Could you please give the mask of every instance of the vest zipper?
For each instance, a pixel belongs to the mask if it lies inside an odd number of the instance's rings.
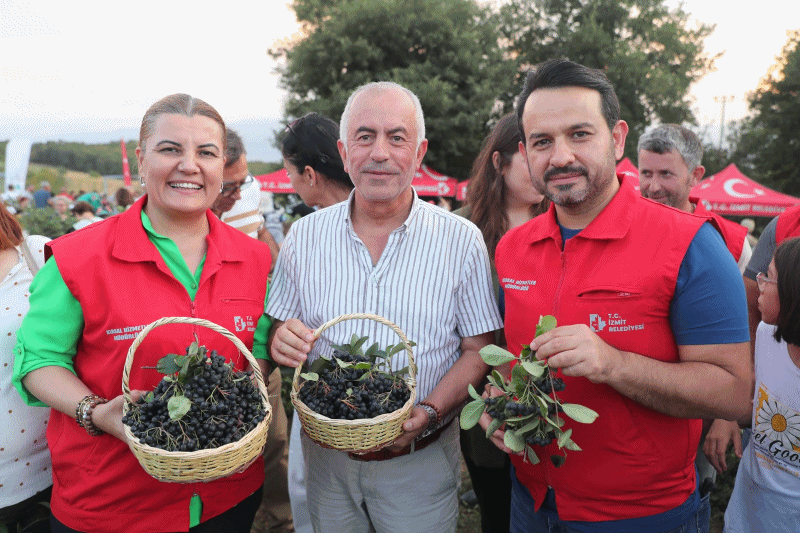
[[[555,296],[555,300],[553,310],[553,314],[557,319],[559,315],[558,311],[560,303],[560,298],[565,277],[566,273],[566,258],[565,253],[562,249],[561,254],[561,269],[560,276]]]

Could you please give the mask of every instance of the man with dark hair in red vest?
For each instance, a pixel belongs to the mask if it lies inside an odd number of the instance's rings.
[[[587,406],[600,414],[592,424],[571,424],[572,438],[584,450],[570,454],[558,469],[546,459],[534,464],[513,453],[511,532],[563,530],[587,532],[627,531],[631,532],[708,531],[710,509],[706,498],[701,499],[694,463],[703,418],[743,419],[750,418],[752,390],[745,294],[741,277],[718,232],[703,217],[687,214],[641,197],[627,178],[615,175],[616,160],[622,156],[628,127],[619,117],[619,102],[605,73],[565,60],[548,60],[529,73],[516,107],[523,141],[520,145],[536,188],[553,202],[546,213],[507,233],[496,248],[496,265],[505,300],[505,331],[509,350],[518,354],[526,342],[567,384],[558,399]],[[534,338],[536,321],[540,315],[554,315],[559,327]],[[541,457],[562,453],[554,442],[536,453]],[[491,439],[506,452],[501,429]],[[487,428],[490,422],[486,414],[480,423]]]

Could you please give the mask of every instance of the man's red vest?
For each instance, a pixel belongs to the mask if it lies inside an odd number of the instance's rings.
[[[782,241],[791,237],[800,236],[800,205],[799,205],[786,210],[778,216],[776,227],[776,246]]]
[[[641,197],[623,176],[619,191],[602,212],[563,247],[554,209],[507,233],[496,249],[496,265],[505,300],[505,332],[510,352],[519,354],[522,345],[531,342],[540,315],[554,314],[559,325],[586,324],[611,346],[667,362],[678,362],[678,350],[670,325],[670,306],[682,260],[697,230],[708,219],[667,207]],[[573,439],[584,451],[568,453],[565,464],[556,470],[548,456],[560,453],[555,443],[544,449],[536,447],[541,463],[534,465],[518,456],[511,456],[519,481],[529,489],[539,508],[549,486],[554,489],[560,519],[580,521],[606,521],[647,516],[673,509],[686,501],[695,489],[694,459],[701,432],[701,421],[676,418],[648,409],[605,385],[595,384],[584,378],[563,376],[567,390],[556,394],[564,402],[577,403],[594,409],[600,416],[593,424],[583,425],[565,417]]]
[[[73,296],[80,302],[85,324],[74,361],[75,373],[92,392],[110,400],[120,395],[123,367],[128,349],[139,330],[156,319],[171,316],[203,317],[233,332],[251,350],[256,322],[263,312],[271,256],[266,245],[221,222],[209,211],[208,249],[197,294],[193,302],[182,284],[173,277],[154,245],[149,241],[140,219],[145,197],[123,213],[48,243],[61,275]],[[243,472],[215,482],[187,484],[158,482],[144,471],[125,443],[107,434],[91,438],[71,417],[53,410],[47,432],[53,462],[54,488],[51,505],[56,518],[71,528],[82,531],[136,532],[185,531],[189,528],[189,502],[196,493],[203,501],[202,522],[225,511],[257,490],[264,483],[263,462],[261,458]],[[200,343],[245,367],[248,363],[229,340],[205,327],[169,324],[151,330],[135,353],[130,379],[130,389],[151,390],[163,376],[153,369],[158,359],[169,353],[184,353],[196,334]]]
[[[727,247],[737,262],[739,262],[748,230],[742,225],[726,219],[718,214],[707,210],[702,202],[697,202],[695,209],[694,214],[707,217],[710,217],[712,224],[722,236]]]

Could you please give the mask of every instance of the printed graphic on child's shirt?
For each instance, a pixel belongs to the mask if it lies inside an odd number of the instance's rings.
[[[800,413],[786,407],[770,396],[769,392],[761,383],[759,390],[753,438],[756,456],[763,465],[767,467],[775,466],[796,476],[800,476]]]

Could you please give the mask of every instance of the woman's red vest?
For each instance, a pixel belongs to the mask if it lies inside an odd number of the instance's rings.
[[[173,277],[154,245],[149,241],[140,219],[145,197],[123,213],[48,243],[61,275],[73,296],[80,302],[85,324],[74,361],[76,374],[95,394],[111,399],[120,395],[123,368],[127,350],[138,332],[154,320],[168,316],[202,317],[225,327],[252,349],[254,326],[263,312],[270,261],[268,246],[219,221],[209,210],[207,214],[210,228],[206,258],[195,301],[191,300],[184,286]],[[265,480],[261,457],[244,472],[218,481],[188,484],[158,482],[144,471],[125,443],[107,434],[92,438],[71,417],[53,410],[47,432],[53,462],[54,484],[51,507],[55,517],[72,529],[93,532],[132,532],[187,531],[189,527],[189,502],[195,493],[203,502],[202,522],[225,511],[256,491]],[[136,352],[130,378],[130,389],[151,390],[163,376],[146,366],[155,366],[158,358],[170,353],[184,353],[196,334],[200,344],[233,360],[243,369],[248,363],[230,341],[210,329],[188,325],[165,325],[150,331]]]
[[[563,247],[554,209],[509,232],[499,243],[496,253],[496,265],[505,300],[505,332],[510,352],[516,353],[533,339],[539,315],[555,315],[558,325],[586,324],[612,347],[668,362],[678,362],[678,350],[670,325],[670,306],[682,260],[696,232],[707,218],[685,213],[642,198],[623,177],[619,191],[602,212]],[[567,389],[557,395],[564,402],[579,403],[600,413],[594,424],[580,424],[566,417],[573,439],[584,451],[569,452],[564,465],[555,469],[548,456],[560,453],[555,443],[537,452],[541,460],[536,466],[518,456],[511,456],[519,481],[530,490],[538,509],[549,486],[554,489],[560,519],[574,521],[607,521],[647,516],[673,509],[686,501],[695,488],[694,460],[701,432],[701,420],[678,419],[646,408],[605,385],[592,383],[588,379],[563,376]]]

